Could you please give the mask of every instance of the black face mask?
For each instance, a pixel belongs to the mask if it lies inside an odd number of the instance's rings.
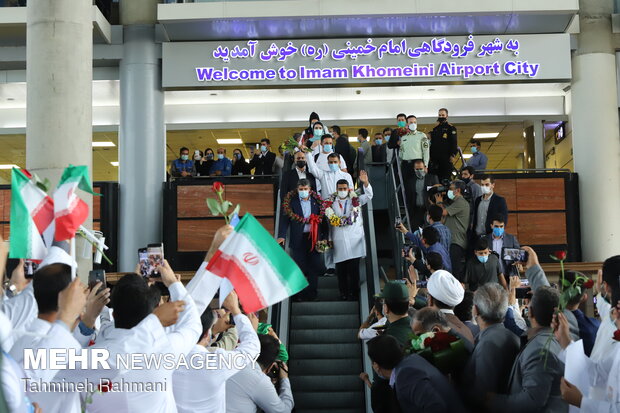
[[[213,154],[207,154],[206,156],[207,160],[212,160],[214,156]]]
[[[295,163],[298,168],[303,169],[306,165],[306,161],[302,160],[297,160],[299,161],[295,161],[297,162]]]
[[[467,184],[468,183],[469,183],[471,178],[461,178],[461,180]]]
[[[442,123],[446,121],[447,119],[442,117],[438,117],[437,121],[440,123]]]

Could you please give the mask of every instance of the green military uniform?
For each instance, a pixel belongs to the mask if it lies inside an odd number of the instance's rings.
[[[400,156],[403,161],[412,161],[416,159],[422,159],[428,167],[430,156],[430,142],[425,133],[418,131],[410,132],[400,138],[401,143],[400,146]]]

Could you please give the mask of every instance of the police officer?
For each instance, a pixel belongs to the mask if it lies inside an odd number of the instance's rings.
[[[457,146],[457,132],[456,127],[448,122],[448,111],[445,107],[438,110],[437,124],[431,132],[430,163],[430,172],[438,176],[440,180],[451,178],[451,174],[453,170],[452,162],[458,151]]]

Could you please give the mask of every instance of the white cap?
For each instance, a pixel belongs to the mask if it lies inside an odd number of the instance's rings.
[[[64,264],[68,265],[74,269],[77,269],[77,264],[75,260],[62,248],[57,246],[53,246],[48,249],[48,254],[44,259],[39,265],[38,270],[45,266],[57,263]]]
[[[462,302],[464,295],[464,289],[461,283],[449,272],[445,270],[438,270],[431,275],[428,281],[427,286],[428,293],[435,299],[451,307],[454,307]]]

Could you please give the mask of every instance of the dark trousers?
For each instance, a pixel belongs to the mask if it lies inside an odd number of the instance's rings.
[[[374,413],[399,413],[402,411],[398,402],[395,392],[389,384],[389,381],[381,378],[374,374],[373,383],[371,389],[371,406]]]
[[[438,178],[440,182],[445,179],[452,179],[452,172],[454,168],[453,164],[447,159],[445,160],[431,160],[429,163],[431,164],[429,170],[430,173],[435,174]]]
[[[464,282],[464,276],[465,278],[464,269],[464,265],[463,261],[465,256],[466,251],[460,246],[456,244],[450,244],[450,256],[452,267],[452,273],[460,282]]]
[[[414,205],[414,206],[409,208],[410,220],[411,220],[410,225],[410,232],[414,232],[420,227],[425,227],[425,219],[427,212],[426,207],[419,207]]]
[[[308,237],[308,234],[304,234],[303,237],[302,248],[291,249],[291,256],[302,271],[307,280],[309,285],[300,293],[303,298],[310,299],[316,298],[317,294],[317,290],[318,276],[324,273],[324,268],[321,255],[316,250],[311,252],[310,249],[311,243]]]
[[[359,294],[359,268],[360,258],[355,258],[337,263],[336,264],[336,270],[340,294],[349,297],[357,298]]]

